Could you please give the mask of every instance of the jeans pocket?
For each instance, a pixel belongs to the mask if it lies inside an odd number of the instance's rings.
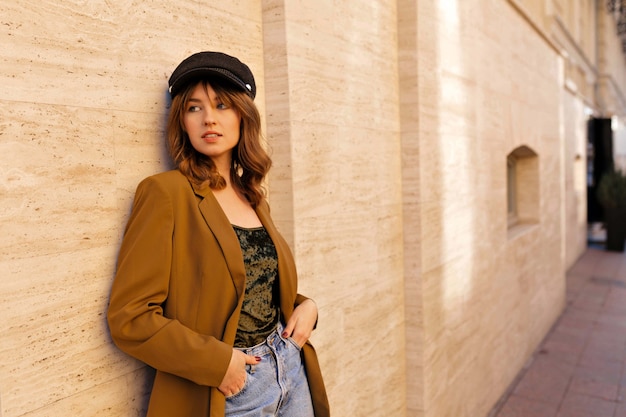
[[[226,397],[225,396],[226,400],[231,400],[236,398],[244,394],[248,387],[251,375],[254,372],[252,367],[256,365],[246,365],[246,378],[243,386],[241,390],[238,392],[232,395]]]
[[[302,346],[299,345],[292,337],[288,337],[286,340],[292,344],[299,352],[300,350],[301,352]]]

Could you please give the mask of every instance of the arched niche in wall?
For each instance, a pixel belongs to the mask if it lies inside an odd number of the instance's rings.
[[[539,222],[540,191],[539,170],[539,158],[537,153],[533,149],[526,145],[522,145],[511,151],[507,156],[507,201],[508,223],[509,229],[518,225],[525,224],[535,224]]]

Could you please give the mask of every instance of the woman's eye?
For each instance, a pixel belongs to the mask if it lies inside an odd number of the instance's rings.
[[[218,103],[216,107],[219,109],[228,109],[228,106],[226,104],[222,103]]]
[[[200,107],[198,106],[191,106],[188,108],[188,112],[196,112],[200,110]]]

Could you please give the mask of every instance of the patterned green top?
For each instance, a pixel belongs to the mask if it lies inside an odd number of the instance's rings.
[[[263,342],[276,327],[279,319],[277,290],[278,262],[275,246],[264,227],[252,228],[244,228],[237,226],[233,226],[239,240],[244,260],[246,272],[246,288],[234,346],[240,348],[251,347]]]

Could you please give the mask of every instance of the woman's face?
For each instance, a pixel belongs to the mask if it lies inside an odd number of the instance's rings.
[[[239,141],[241,118],[238,112],[224,104],[210,85],[206,83],[206,90],[202,82],[193,89],[185,109],[183,124],[186,131],[195,150],[209,157],[218,165],[219,161],[230,164],[232,151]]]

